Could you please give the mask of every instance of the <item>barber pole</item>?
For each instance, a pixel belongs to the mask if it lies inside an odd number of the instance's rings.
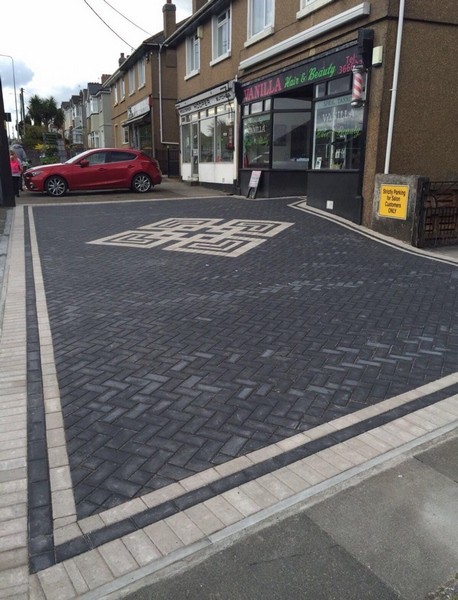
[[[357,65],[352,68],[353,76],[352,98],[351,105],[353,107],[361,107],[364,103],[363,95],[364,89],[364,67],[361,65]]]

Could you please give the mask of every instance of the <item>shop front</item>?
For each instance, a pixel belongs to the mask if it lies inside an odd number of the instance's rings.
[[[337,214],[355,222],[360,222],[362,206],[361,189],[364,146],[364,127],[365,109],[362,103],[352,102],[353,68],[361,63],[356,43],[352,43],[296,64],[261,79],[243,83],[241,159],[240,182],[241,193],[246,195],[253,170],[262,170],[258,193],[259,197],[270,197],[296,195],[307,196],[308,205],[323,209],[331,209]]]
[[[236,143],[235,110],[235,96],[232,84],[227,83],[176,104],[180,120],[181,158],[181,174],[183,181],[197,182],[211,186],[232,188],[237,173],[234,161]]]
[[[135,104],[128,108],[127,113],[127,119],[122,124],[124,131],[124,140],[128,141],[130,147],[143,151],[150,156],[154,158],[154,153],[152,132],[151,115],[150,98],[148,97]]]

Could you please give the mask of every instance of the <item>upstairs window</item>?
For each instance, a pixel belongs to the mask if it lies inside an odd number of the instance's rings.
[[[146,61],[144,57],[137,63],[137,66],[138,88],[140,88],[144,86],[146,81]]]
[[[120,80],[120,91],[121,101],[125,99],[125,82],[123,78],[121,79]]]
[[[113,103],[115,106],[118,102],[118,89],[117,82],[113,85],[112,89],[113,97]]]
[[[230,10],[228,9],[213,19],[213,60],[215,60],[229,56],[231,47],[230,14]]]
[[[334,0],[300,0],[300,11],[297,15],[298,18],[310,13],[333,1]]]
[[[186,58],[187,62],[186,74],[190,76],[198,73],[200,68],[200,39],[197,32],[192,36],[187,38],[187,42],[186,46],[187,56]]]
[[[253,37],[263,33],[263,32],[267,31],[273,26],[274,4],[274,0],[249,0],[249,37]]]
[[[132,95],[135,91],[135,73],[134,68],[131,68],[128,73],[128,81],[129,91],[129,95]]]

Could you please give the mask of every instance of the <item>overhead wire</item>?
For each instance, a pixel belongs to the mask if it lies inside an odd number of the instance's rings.
[[[121,41],[132,49],[134,47],[125,40],[99,15],[95,9],[91,6],[87,0],[83,0],[83,1],[94,13],[104,24],[107,27],[118,37]]]
[[[142,28],[132,21],[126,16],[122,13],[106,0],[102,0],[118,14],[134,26],[148,35],[152,35],[147,31]]]

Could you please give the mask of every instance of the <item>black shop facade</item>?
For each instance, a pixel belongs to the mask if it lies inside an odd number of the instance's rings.
[[[256,197],[307,196],[308,205],[330,211],[354,222],[361,223],[362,201],[361,192],[364,157],[365,109],[363,105],[356,107],[352,101],[353,67],[361,64],[357,43],[351,43],[255,80],[243,82],[239,184],[242,195],[248,195],[250,181],[253,171],[262,171]]]

